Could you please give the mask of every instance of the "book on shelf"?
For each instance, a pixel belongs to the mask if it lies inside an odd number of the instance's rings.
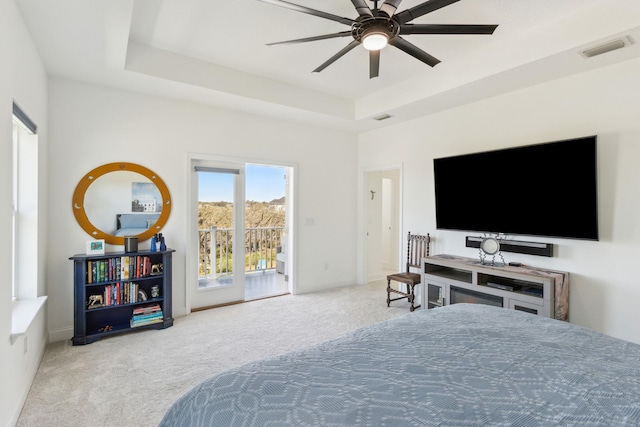
[[[151,275],[151,257],[138,255],[133,256],[128,256],[113,257],[105,259],[91,260],[87,260],[86,284],[92,284],[110,281],[126,281]]]
[[[139,321],[140,322],[148,320],[150,320],[163,317],[163,315],[162,311],[152,313],[148,314],[145,314],[135,315],[131,318],[135,321]]]
[[[144,326],[152,324],[164,322],[162,317],[158,317],[158,318],[141,321],[136,321],[133,319],[131,320],[130,325],[132,328]]]
[[[153,304],[153,305],[137,307],[133,310],[133,314],[135,315],[142,314],[148,314],[156,312],[161,311],[161,308],[159,304]]]
[[[163,322],[163,313],[160,306],[157,304],[151,306],[139,307],[134,309],[130,324],[132,328],[134,327],[147,325],[155,323]]]
[[[128,257],[123,257],[121,263],[121,276],[123,280],[127,280],[130,278],[129,275],[129,257],[127,256]]]
[[[116,282],[116,283],[105,285],[103,295],[103,306],[109,306],[125,304],[131,304],[141,302],[145,300],[144,298],[140,298],[140,294],[144,292],[139,289],[139,284],[133,282]]]

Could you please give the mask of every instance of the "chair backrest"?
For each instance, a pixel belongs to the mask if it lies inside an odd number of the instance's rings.
[[[408,234],[407,259],[406,270],[408,274],[410,271],[410,267],[419,268],[421,267],[420,263],[422,258],[430,255],[430,236],[428,232],[426,235],[418,235],[416,234],[412,235],[410,231]]]

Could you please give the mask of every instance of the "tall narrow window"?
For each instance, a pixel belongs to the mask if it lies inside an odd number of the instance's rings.
[[[17,239],[18,217],[18,169],[19,165],[18,160],[18,132],[19,128],[16,120],[14,116],[12,131],[13,138],[12,147],[12,236],[12,268],[11,274],[12,284],[12,299],[14,302],[17,298]]]
[[[37,287],[38,269],[33,267],[38,265],[37,243],[38,239],[38,145],[37,128],[34,122],[14,103],[13,107],[12,128],[12,228],[12,301],[37,298]]]

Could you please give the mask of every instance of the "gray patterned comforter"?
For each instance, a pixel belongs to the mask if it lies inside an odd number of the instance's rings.
[[[480,305],[457,304],[437,309],[419,311],[361,329],[338,339],[298,351],[252,363],[209,378],[174,403],[161,422],[161,426],[515,426],[640,426],[640,345],[618,340],[575,325],[511,310]]]

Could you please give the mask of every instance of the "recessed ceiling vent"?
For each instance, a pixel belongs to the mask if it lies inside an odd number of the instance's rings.
[[[377,121],[382,121],[391,118],[392,116],[388,114],[384,114],[377,116],[373,118],[373,119]]]
[[[593,57],[625,47],[631,44],[631,39],[627,36],[625,36],[599,45],[585,50],[580,53],[587,58]]]

